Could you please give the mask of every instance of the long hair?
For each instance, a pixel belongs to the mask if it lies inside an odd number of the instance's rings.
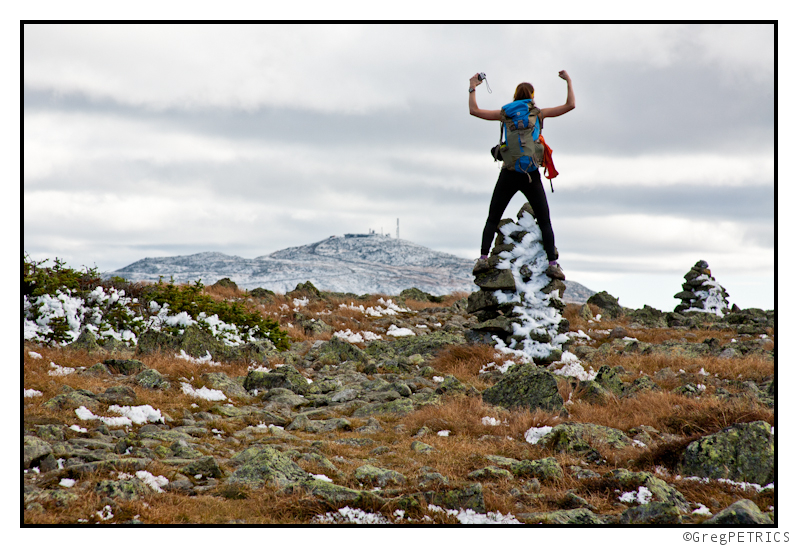
[[[517,86],[514,95],[514,101],[525,99],[533,99],[533,105],[534,103],[534,88],[531,83],[523,82]]]

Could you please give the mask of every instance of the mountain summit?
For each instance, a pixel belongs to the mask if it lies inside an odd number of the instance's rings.
[[[414,287],[435,295],[449,294],[457,291],[472,292],[478,289],[473,282],[473,261],[450,254],[432,250],[409,241],[373,233],[332,236],[316,243],[283,249],[270,254],[250,259],[213,252],[205,252],[192,255],[143,259],[111,273],[129,280],[157,282],[160,277],[167,279],[173,276],[176,283],[189,283],[200,280],[207,285],[228,277],[243,289],[265,288],[281,293],[293,290],[297,284],[308,280],[323,291],[396,295],[406,288]],[[583,302],[594,292],[574,282],[566,282],[568,286],[564,299],[570,302]]]

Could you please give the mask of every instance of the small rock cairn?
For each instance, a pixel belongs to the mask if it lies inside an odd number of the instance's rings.
[[[684,276],[685,281],[682,285],[682,291],[676,294],[674,298],[681,299],[681,303],[674,308],[676,313],[690,312],[707,312],[722,316],[729,313],[728,292],[712,277],[707,261],[699,260]]]
[[[495,244],[488,259],[490,270],[476,275],[475,282],[481,289],[469,295],[467,311],[476,316],[479,323],[472,328],[474,340],[493,343],[499,349],[540,365],[549,364],[559,360],[568,341],[569,322],[561,316],[566,304],[561,299],[566,286],[561,280],[551,279],[545,274],[548,262],[542,243],[542,236],[530,205],[526,203],[518,213],[518,223],[506,218],[499,223]]]

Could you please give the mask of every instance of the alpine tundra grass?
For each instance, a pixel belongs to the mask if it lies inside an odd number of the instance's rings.
[[[218,284],[191,290],[198,296],[275,323],[291,350],[272,347],[258,358],[225,359],[164,344],[144,352],[132,342],[81,347],[68,341],[25,342],[22,352],[25,461],[23,516],[24,524],[304,524],[361,522],[402,524],[539,523],[581,508],[605,524],[627,523],[629,509],[647,501],[630,501],[642,484],[630,484],[620,472],[648,473],[682,495],[689,508],[681,510],[677,522],[699,524],[740,499],[750,499],[770,520],[775,517],[774,488],[747,481],[690,476],[682,472],[687,446],[740,423],[775,423],[773,327],[754,335],[740,335],[734,325],[698,320],[687,326],[647,327],[624,316],[612,320],[591,304],[589,321],[581,305],[568,304],[563,315],[569,320],[575,351],[585,370],[616,377],[600,391],[588,380],[556,374],[556,388],[565,405],[560,409],[506,408],[484,403],[480,393],[499,382],[512,359],[489,345],[468,342],[464,336],[474,319],[465,313],[464,294],[449,295],[439,302],[384,295],[361,296],[297,291],[286,294],[251,293]],[[559,446],[542,435],[573,424],[617,429],[629,443],[616,443],[597,434],[581,440],[589,446]],[[121,408],[157,409],[163,420],[124,423]],[[282,472],[269,469],[261,478],[248,465],[256,455],[280,459]],[[92,279],[70,276],[59,263],[59,272],[78,292],[91,290]],[[277,480],[289,469],[313,476],[299,482]],[[128,296],[148,294],[146,284],[128,285]],[[260,377],[277,384],[251,386]],[[146,381],[155,370],[160,384]]]

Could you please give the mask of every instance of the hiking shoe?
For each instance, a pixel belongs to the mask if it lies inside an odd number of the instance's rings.
[[[545,272],[546,275],[553,279],[565,280],[565,276],[559,264],[556,263],[552,265],[549,265]]]
[[[472,272],[474,275],[491,270],[487,259],[478,258]]]

